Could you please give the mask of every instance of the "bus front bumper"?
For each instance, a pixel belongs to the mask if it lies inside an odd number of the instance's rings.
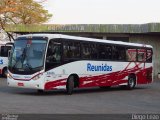
[[[33,80],[26,81],[22,80],[16,80],[9,78],[7,78],[7,82],[8,86],[12,87],[23,88],[38,89],[42,89],[43,91],[44,88],[44,84],[43,86],[42,81],[36,80],[37,81]]]

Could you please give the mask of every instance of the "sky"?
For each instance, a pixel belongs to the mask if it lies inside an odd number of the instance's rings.
[[[160,22],[160,0],[46,0],[43,3],[44,8],[48,10],[53,16],[48,22],[48,23],[53,24],[142,24],[147,23]]]

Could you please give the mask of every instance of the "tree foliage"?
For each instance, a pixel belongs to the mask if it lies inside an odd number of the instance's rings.
[[[49,20],[49,19],[52,15],[48,13],[48,11],[42,8],[44,7],[39,3],[33,0],[0,0],[0,29],[6,30],[5,29],[5,25],[10,24],[40,24],[45,22]],[[7,34],[9,34],[8,32]]]

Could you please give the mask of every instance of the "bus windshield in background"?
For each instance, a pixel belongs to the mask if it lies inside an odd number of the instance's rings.
[[[44,62],[44,59],[46,47],[47,41],[43,39],[44,40],[32,39],[23,39],[21,40],[16,40],[14,44],[14,46],[12,50],[10,58],[8,67],[11,72],[19,74],[21,73],[26,74],[33,74],[35,72],[42,70]]]

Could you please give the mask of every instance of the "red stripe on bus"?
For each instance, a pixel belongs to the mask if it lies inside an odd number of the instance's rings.
[[[56,80],[55,81],[47,82],[44,87],[46,91],[47,90],[53,89],[58,86],[62,86],[66,85],[66,80],[67,78],[64,79]]]
[[[104,86],[114,86],[126,83],[128,82],[128,79],[125,77],[127,77],[132,73],[136,73],[137,71],[136,77],[137,75],[137,84],[151,83],[152,81],[152,76],[147,76],[152,74],[152,67],[143,69],[144,68],[140,68],[134,67],[136,68],[126,69],[128,70],[119,71],[107,74],[106,74],[95,76],[87,77],[89,76],[84,77],[80,77],[79,80],[79,87],[87,87]],[[62,86],[66,85],[67,79],[67,78],[63,79],[62,79],[49,82],[46,83],[44,88],[46,89],[44,90],[56,89],[56,87],[61,86]]]

